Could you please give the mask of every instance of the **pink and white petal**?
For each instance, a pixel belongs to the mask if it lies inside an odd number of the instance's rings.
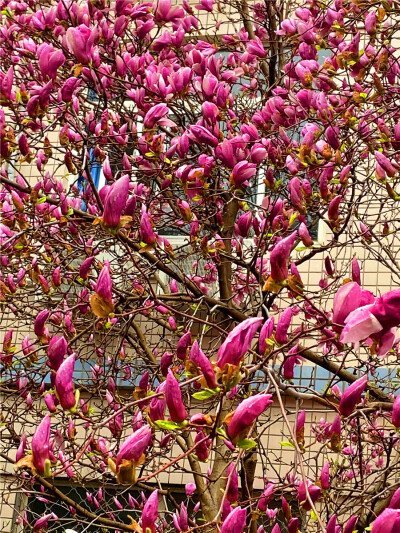
[[[340,338],[341,342],[346,343],[357,343],[382,330],[382,325],[370,311],[371,305],[369,305],[352,311],[345,320],[345,325]]]
[[[383,357],[387,355],[387,354],[393,346],[394,342],[395,342],[396,336],[397,328],[391,328],[383,333],[381,337],[380,336],[379,347],[377,353],[378,357]]]

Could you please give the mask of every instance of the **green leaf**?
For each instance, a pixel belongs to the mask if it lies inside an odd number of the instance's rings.
[[[280,444],[281,446],[286,447],[295,448],[295,446],[290,442],[281,441]]]
[[[158,420],[154,422],[160,429],[171,430],[175,430],[180,428],[180,425],[172,421],[160,420]]]
[[[317,517],[314,511],[312,509],[311,512],[311,518],[315,521],[317,521]]]
[[[242,440],[238,442],[237,446],[241,449],[247,450],[257,446],[257,442],[253,440],[249,439],[242,439]]]
[[[47,198],[44,196],[40,198],[39,198],[36,203],[38,204],[42,204],[42,203],[46,202]]]
[[[217,394],[217,391],[215,390],[209,389],[207,388],[203,390],[195,393],[191,396],[195,399],[200,400],[205,400]]]

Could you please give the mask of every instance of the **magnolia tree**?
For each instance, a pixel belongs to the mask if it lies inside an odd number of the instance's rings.
[[[400,396],[396,401],[398,344],[395,329],[400,325],[399,190],[400,162],[399,54],[395,39],[400,29],[400,11],[396,0],[309,2],[300,8],[276,1],[181,4],[163,0],[153,2],[1,0],[1,56],[1,261],[0,296],[3,330],[1,357],[3,496],[14,509],[14,521],[30,531],[155,531],[288,532],[400,532],[399,448]],[[361,283],[365,265],[375,273],[380,265],[388,289],[370,291]],[[323,369],[329,377],[322,387],[294,378],[304,368]],[[267,434],[278,422],[283,429],[281,455],[269,453]],[[323,412],[309,429],[310,408]],[[307,283],[309,271],[319,272],[319,283]],[[324,225],[324,241],[315,234]],[[185,474],[184,491],[176,487]]]

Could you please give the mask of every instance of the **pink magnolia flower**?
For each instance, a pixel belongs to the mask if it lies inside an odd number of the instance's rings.
[[[226,492],[226,496],[227,500],[231,503],[238,501],[239,497],[238,476],[235,463],[231,463],[228,467],[227,472],[227,477],[229,480],[229,486]]]
[[[290,254],[297,236],[297,232],[296,231],[288,237],[278,242],[274,247],[270,255],[271,274],[271,278],[276,282],[280,282],[285,281],[288,277],[288,262]]]
[[[255,175],[257,171],[257,165],[253,163],[250,163],[246,161],[241,161],[235,165],[232,171],[231,182],[236,188],[240,189],[244,185],[249,185],[249,179]]]
[[[102,269],[98,278],[95,290],[98,295],[108,302],[112,302],[112,282],[110,274],[110,270],[109,263],[105,261],[105,264]]]
[[[400,509],[392,509],[388,508],[383,511],[373,523],[372,533],[398,533],[400,530]]]
[[[97,38],[97,34],[85,25],[81,24],[80,26],[67,28],[66,37],[66,41],[69,49],[75,56],[79,62],[85,65],[89,63],[92,59],[94,50],[93,49],[94,42]]]
[[[343,533],[353,533],[353,532],[358,521],[359,516],[357,515],[352,517],[351,517],[347,523],[343,531]]]
[[[80,85],[82,82],[82,80],[75,77],[72,77],[65,81],[65,82],[63,86],[61,87],[60,92],[61,100],[64,102],[68,102],[72,101],[73,95],[75,91]]]
[[[118,227],[124,207],[125,207],[129,191],[129,181],[130,183],[129,175],[125,174],[114,183],[110,191],[108,192],[107,197],[104,203],[103,222],[108,226],[113,227]]]
[[[34,330],[35,334],[39,337],[43,336],[45,333],[45,324],[48,319],[50,315],[50,311],[46,309],[42,311],[37,315],[37,316],[34,323]]]
[[[400,509],[400,488],[398,488],[393,495],[390,502],[388,507],[392,509]]]
[[[376,28],[377,19],[376,12],[374,11],[370,11],[365,18],[365,28],[367,32],[370,36],[377,32],[376,31],[377,27]]]
[[[213,10],[213,0],[200,0],[200,3],[195,5],[195,8],[199,10],[203,10],[208,12],[212,12]]]
[[[374,154],[377,162],[384,170],[389,177],[393,177],[399,172],[385,155],[378,151],[375,151]]]
[[[96,257],[92,256],[87,258],[86,258],[81,264],[79,268],[79,277],[84,280],[86,280],[90,271],[92,264]]]
[[[141,523],[142,530],[146,532],[148,530],[152,533],[156,533],[156,522],[158,515],[158,490],[154,490],[149,497],[144,507],[142,512]]]
[[[75,364],[75,355],[72,354],[61,364],[57,371],[55,381],[55,387],[61,406],[66,410],[74,408],[77,402],[74,392],[73,380],[73,376]]]
[[[342,415],[346,417],[350,415],[354,410],[354,409],[361,399],[362,394],[367,386],[368,378],[366,375],[361,378],[357,380],[348,387],[344,392],[341,398],[339,406],[339,410]]]
[[[343,325],[348,315],[353,311],[360,306],[362,290],[359,284],[355,282],[350,282],[341,286],[335,295],[333,307],[333,322],[336,324]]]
[[[179,340],[177,344],[177,355],[178,359],[184,360],[186,359],[187,351],[190,346],[191,342],[191,335],[190,331],[184,334]]]
[[[193,495],[196,490],[196,486],[195,483],[187,483],[185,486],[185,492],[187,496],[189,496]]]
[[[395,427],[400,428],[400,393],[396,398],[393,405],[392,416],[392,423]]]
[[[261,329],[259,337],[259,353],[263,355],[264,354],[267,347],[267,339],[271,338],[274,329],[275,317],[271,317],[266,320]]]
[[[225,519],[221,528],[221,533],[241,533],[244,531],[246,524],[246,509],[242,509],[241,507],[237,507],[231,511]]]
[[[140,222],[140,237],[142,241],[146,244],[153,244],[156,240],[157,236],[153,229],[150,217],[145,206],[142,206],[142,212]]]
[[[198,431],[194,441],[196,445],[195,453],[199,461],[205,462],[208,460],[209,454],[209,447],[211,443],[210,439],[207,438],[202,430]]]
[[[352,277],[353,281],[361,285],[361,275],[360,266],[358,261],[356,257],[353,257],[351,267]]]
[[[40,61],[38,62],[40,70],[43,76],[47,76],[52,79],[56,78],[58,68],[63,65],[65,61],[65,57],[62,50],[55,50],[51,44],[44,43],[38,47],[37,51],[37,55]]]
[[[150,444],[152,440],[152,436],[151,429],[149,425],[144,425],[139,429],[126,438],[119,450],[116,459],[116,466],[118,467],[123,460],[132,461],[138,462],[140,458],[146,450]]]
[[[378,350],[378,355],[382,356],[386,354],[391,348],[395,339],[395,330],[400,324],[400,289],[395,289],[377,298],[373,304],[363,306],[355,310],[349,314],[345,321],[345,326],[341,335],[341,341],[344,343],[354,343],[357,347],[361,340],[372,337],[380,341],[380,346]]]
[[[36,531],[40,531],[47,530],[49,520],[58,520],[58,516],[54,513],[50,513],[43,516],[34,522],[33,526],[33,530]]]
[[[37,428],[32,439],[31,448],[32,446],[33,463],[37,471],[41,474],[45,473],[48,474],[50,469],[49,451],[50,431],[50,416],[46,415]]]
[[[324,464],[323,468],[322,468],[320,476],[321,488],[326,490],[330,488],[330,465],[328,461],[327,460]]]
[[[222,369],[227,364],[239,366],[241,360],[250,347],[253,338],[260,326],[263,320],[263,317],[253,317],[245,320],[233,329],[228,335],[226,339],[219,349],[217,363],[218,367]]]
[[[200,348],[197,339],[193,344],[190,352],[189,359],[191,361],[200,369],[209,388],[214,389],[217,387],[217,381],[216,383],[215,373],[211,363],[208,358],[203,352]]]
[[[306,410],[301,410],[297,417],[295,428],[296,439],[299,444],[304,445],[304,429],[306,417]]]
[[[302,481],[298,487],[298,499],[300,503],[304,510],[311,510],[311,504],[307,496],[306,487],[304,482]],[[319,498],[321,494],[321,488],[314,484],[312,484],[310,480],[307,480],[307,486],[309,495],[312,502],[315,503]]]
[[[231,419],[228,424],[227,433],[231,439],[235,439],[238,437],[242,437],[242,434],[250,428],[255,421],[265,410],[272,402],[272,395],[268,394],[257,394],[242,401],[236,409]]]
[[[48,359],[47,363],[50,368],[57,371],[63,361],[64,357],[67,352],[68,344],[66,340],[63,336],[59,337],[55,335],[50,340],[48,347]]]
[[[181,422],[186,419],[187,413],[184,405],[182,401],[182,395],[180,387],[178,382],[173,373],[171,369],[169,369],[164,390],[165,398],[170,415],[172,421],[177,422]]]
[[[298,228],[298,233],[301,240],[304,245],[308,247],[313,245],[313,241],[309,233],[307,226],[306,226],[303,221]]]
[[[159,103],[152,107],[145,115],[143,124],[145,128],[152,128],[164,118],[169,112],[167,105],[163,103]]]
[[[288,330],[290,326],[293,315],[293,309],[289,306],[280,316],[276,328],[275,339],[278,344],[286,344],[288,341]]]
[[[326,533],[340,533],[341,531],[341,527],[337,525],[337,516],[334,514],[329,520],[326,526]]]

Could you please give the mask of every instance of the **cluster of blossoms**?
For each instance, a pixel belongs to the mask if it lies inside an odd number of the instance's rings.
[[[70,513],[90,518],[99,527],[155,533],[172,527],[183,532],[210,521],[224,533],[242,533],[251,520],[263,520],[257,532],[281,532],[275,502],[279,500],[288,533],[304,531],[294,507],[326,533],[349,533],[372,524],[372,533],[397,532],[400,526],[400,489],[393,491],[382,513],[374,508],[390,485],[386,472],[399,445],[400,395],[395,399],[396,381],[384,389],[374,377],[399,358],[400,288],[373,293],[362,286],[360,261],[336,259],[347,246],[361,247],[384,264],[400,282],[396,254],[391,249],[399,218],[390,214],[399,201],[400,148],[399,67],[393,39],[397,23],[393,1],[362,6],[349,0],[335,0],[324,7],[312,0],[281,21],[281,4],[258,2],[231,16],[211,0],[174,5],[168,0],[136,3],[126,0],[28,2],[1,0],[0,189],[0,303],[6,319],[0,361],[6,403],[5,430],[10,432],[17,480],[27,487],[37,480],[49,492],[48,478],[82,481],[85,467],[92,482],[110,484],[121,491],[156,478],[170,467],[190,469],[195,481],[186,486],[186,495],[197,499],[192,513],[189,503],[174,503],[175,512],[161,517],[158,509],[161,487],[138,500],[129,494],[129,507],[140,512],[140,521],[123,522],[121,495],[113,498],[115,511],[109,511],[102,490],[86,495],[91,511],[69,505]],[[263,451],[262,422],[279,408],[289,435],[283,445],[294,450],[296,460],[280,480],[267,480],[257,496],[244,462]],[[306,434],[306,410],[298,410],[294,428],[289,424],[282,396],[286,391],[300,402],[312,399],[331,411],[332,418],[313,425],[313,434],[321,449],[315,464],[305,470],[305,451],[313,444]],[[358,487],[382,473],[384,481],[375,495],[372,480],[364,495],[374,504],[359,514],[342,510],[331,494],[352,482]],[[296,385],[296,375],[308,362],[332,373],[328,388],[323,392]],[[322,255],[325,268],[316,290],[303,282],[302,265]],[[29,524],[27,513],[21,522],[37,531],[50,530],[59,517],[51,511]],[[213,20],[215,32],[228,23],[233,31],[211,44],[204,20]],[[379,198],[383,218],[372,225],[365,196]],[[14,406],[27,412],[28,428],[17,428]],[[315,231],[322,222],[327,229],[329,245],[318,243]],[[134,389],[128,398],[119,384]],[[176,445],[183,454],[170,460]],[[104,184],[95,177],[100,165]],[[90,366],[88,380],[79,373]]]

